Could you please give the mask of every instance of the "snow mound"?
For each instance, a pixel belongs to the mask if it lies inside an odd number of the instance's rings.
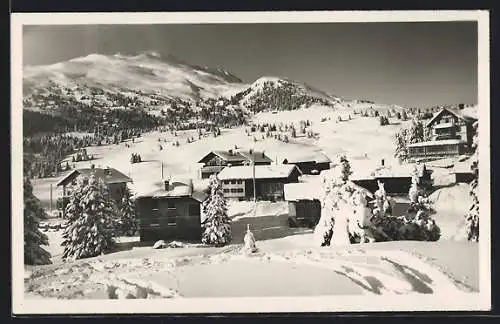
[[[449,187],[445,187],[437,190],[430,195],[429,198],[436,212],[434,218],[441,229],[441,239],[461,240],[465,239],[464,230],[464,216],[472,203],[472,199],[469,194],[469,185],[460,183]]]

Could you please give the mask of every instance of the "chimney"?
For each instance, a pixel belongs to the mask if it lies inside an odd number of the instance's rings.
[[[193,181],[194,180],[190,179],[188,181],[189,190],[190,194],[192,194],[194,189]]]
[[[253,153],[253,149],[249,149],[249,154],[252,154]]]
[[[384,166],[385,165],[385,161],[383,158],[381,161],[381,166]]]
[[[231,149],[228,150],[229,155],[233,155],[233,150]]]
[[[164,180],[164,189],[165,191],[169,191],[170,188],[169,183],[169,179],[165,179],[167,180]]]

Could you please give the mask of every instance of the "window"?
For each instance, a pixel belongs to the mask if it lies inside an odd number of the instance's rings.
[[[176,209],[175,203],[173,201],[169,201],[168,203],[168,207],[167,207],[169,210]]]
[[[242,184],[244,182],[241,180],[237,180],[237,182],[238,184]]]
[[[152,206],[151,219],[150,226],[159,226],[160,221],[159,220],[160,216],[158,204],[158,200],[156,199],[152,199]]]
[[[238,193],[243,193],[244,192],[243,188],[240,188],[236,189]]]
[[[223,189],[224,194],[225,193],[229,193],[229,189]]]
[[[224,184],[228,184],[231,182],[228,180],[224,180],[223,182]]]
[[[236,180],[231,180],[231,184],[236,184]]]

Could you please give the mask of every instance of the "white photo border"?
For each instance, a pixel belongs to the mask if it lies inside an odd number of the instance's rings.
[[[377,11],[237,12],[202,12],[136,13],[117,12],[109,13],[12,13],[11,18],[11,124],[12,226],[12,310],[14,314],[129,314],[142,313],[159,314],[200,313],[235,313],[324,312],[422,311],[486,311],[491,309],[491,286],[490,169],[490,113],[489,12],[485,10],[437,11]],[[406,22],[418,22],[423,21],[476,21],[478,25],[478,86],[479,148],[479,195],[481,203],[481,238],[479,244],[479,257],[480,283],[479,292],[453,296],[442,294],[404,296],[400,295],[375,297],[367,296],[335,296],[256,298],[186,298],[158,300],[34,300],[24,299],[23,230],[22,212],[23,172],[22,146],[23,139],[22,116],[22,29],[24,25],[137,24],[263,23],[275,23]]]

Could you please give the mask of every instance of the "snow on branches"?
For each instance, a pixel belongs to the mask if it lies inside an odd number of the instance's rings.
[[[202,239],[202,243],[218,246],[222,246],[229,243],[232,237],[231,228],[231,221],[227,213],[227,204],[223,195],[222,186],[215,174],[210,177],[210,195],[208,199],[203,202],[201,210],[204,220],[203,224]]]
[[[62,246],[64,246],[63,259],[78,259],[97,256],[104,253],[108,252],[114,243],[114,237],[113,220],[116,216],[117,210],[114,200],[110,196],[106,186],[102,180],[91,175],[89,178],[83,177],[78,179],[77,183],[72,189],[72,196],[66,208],[66,216],[68,223],[68,227],[64,229]]]

